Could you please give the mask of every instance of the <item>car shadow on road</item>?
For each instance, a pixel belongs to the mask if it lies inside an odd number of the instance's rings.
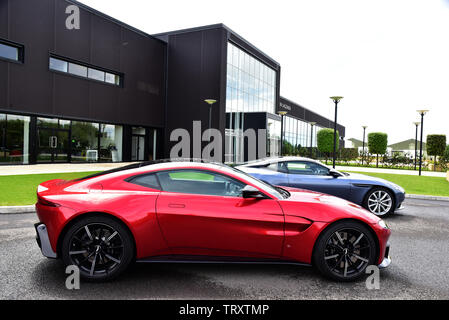
[[[285,265],[231,264],[167,264],[135,263],[119,278],[108,282],[96,283],[81,281],[80,290],[68,290],[65,286],[66,277],[64,265],[60,260],[44,260],[35,267],[32,274],[33,287],[37,288],[40,297],[47,299],[87,299],[91,300],[98,299],[246,299],[249,293],[245,291],[245,282],[257,282],[269,279],[283,278],[287,281],[314,278],[318,280],[320,276],[312,268],[293,265]],[[235,286],[226,286],[228,282],[236,284]],[[269,280],[267,286],[272,286]]]
[[[68,290],[65,285],[67,275],[63,263],[58,260],[44,260],[34,268],[32,278],[40,296],[44,298],[69,299],[166,299],[174,298],[181,299],[216,299],[233,297],[242,298],[243,293],[238,290],[233,290],[219,284],[209,281],[207,277],[190,272],[189,267],[176,265],[154,264],[134,264],[121,276],[114,280],[108,282],[96,283],[81,281],[80,290]]]

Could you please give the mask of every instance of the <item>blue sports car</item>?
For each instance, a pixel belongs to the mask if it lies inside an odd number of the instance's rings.
[[[242,165],[236,168],[272,185],[292,187],[311,190],[340,197],[360,205],[376,215],[381,216],[385,216],[390,214],[400,207],[405,197],[405,193],[403,188],[386,180],[359,174],[340,172],[329,168],[318,161],[306,158],[296,157],[280,157],[260,160]]]

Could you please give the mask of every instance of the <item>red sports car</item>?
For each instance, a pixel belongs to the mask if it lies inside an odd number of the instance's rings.
[[[90,280],[109,280],[121,274],[133,261],[152,262],[204,262],[281,263],[314,265],[321,273],[336,280],[347,281],[360,278],[368,265],[386,266],[390,264],[388,239],[391,231],[381,219],[359,206],[336,197],[299,189],[274,187],[264,183],[240,171],[224,165],[192,162],[164,162],[166,163],[132,165],[71,181],[53,180],[42,183],[38,188],[38,200],[36,208],[40,223],[36,224],[37,240],[44,256],[51,258],[61,258],[65,264],[78,266],[83,277]]]

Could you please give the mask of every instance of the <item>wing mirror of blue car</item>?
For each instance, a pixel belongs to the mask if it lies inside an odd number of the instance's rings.
[[[248,198],[257,199],[264,199],[268,197],[256,188],[252,186],[248,185],[246,185],[242,190],[242,197],[245,198],[250,199]]]
[[[330,169],[332,170],[329,170],[329,175],[333,177],[333,178],[337,178],[341,176],[342,176],[338,171],[334,170]]]

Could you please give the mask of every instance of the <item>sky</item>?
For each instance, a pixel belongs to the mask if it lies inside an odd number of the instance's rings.
[[[368,126],[367,132],[386,132],[390,144],[415,137],[415,127],[412,123],[419,120],[417,109],[430,109],[424,120],[424,137],[428,134],[447,134],[449,144],[449,0],[220,0],[166,0],[162,1],[134,0],[80,0],[90,6],[149,34],[219,23],[223,23],[281,64],[281,95],[331,119],[334,117],[334,106],[329,97],[335,95],[343,96],[338,112],[338,122],[346,126],[346,138],[362,139],[362,125]]]

